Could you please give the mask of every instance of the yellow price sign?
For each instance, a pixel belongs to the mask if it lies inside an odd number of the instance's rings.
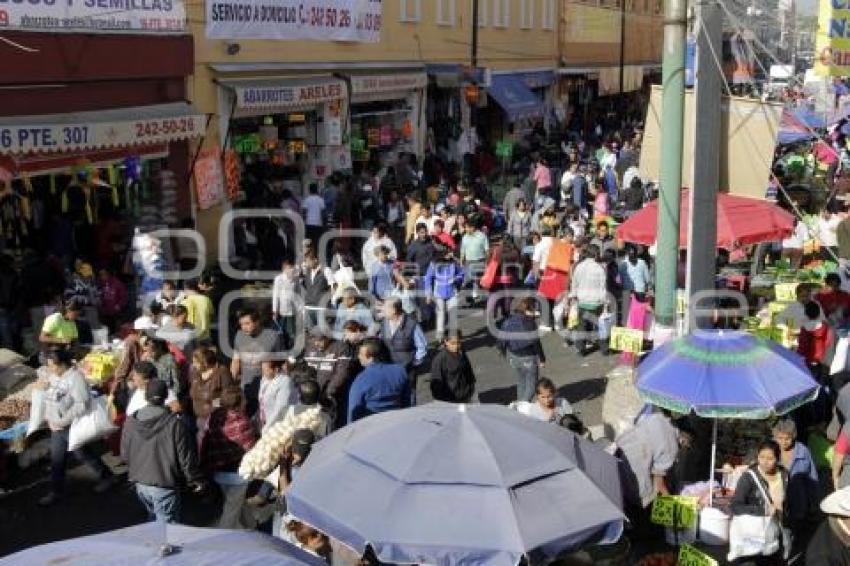
[[[679,289],[677,292],[677,312],[679,315],[683,315],[687,313],[688,307],[688,296],[686,290]]]
[[[777,283],[774,287],[776,301],[781,302],[792,302],[796,301],[796,291],[799,284],[797,283]]]
[[[644,338],[643,331],[639,330],[622,327],[613,327],[611,330],[609,346],[613,350],[636,354],[640,354],[643,349],[643,342]]]
[[[678,566],[718,566],[718,562],[703,552],[688,544],[683,544],[680,548],[678,559]]]
[[[674,496],[658,496],[653,503],[650,519],[652,523],[667,527],[690,528],[696,524],[698,507],[697,504],[698,499],[694,497]]]

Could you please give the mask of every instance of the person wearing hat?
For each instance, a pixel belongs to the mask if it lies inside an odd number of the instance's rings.
[[[196,493],[204,489],[204,480],[199,468],[192,438],[184,422],[164,405],[169,394],[168,386],[160,379],[151,379],[145,386],[145,399],[148,404],[127,418],[122,435],[121,454],[128,466],[128,479],[135,484],[136,493],[151,519],[168,523],[178,523],[180,510],[180,483],[187,483]]]
[[[820,508],[826,517],[814,534],[807,547],[805,563],[808,566],[819,566],[846,565],[850,564],[850,487],[835,491],[821,502]]]

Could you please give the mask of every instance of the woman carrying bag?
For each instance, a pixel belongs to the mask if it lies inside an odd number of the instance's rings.
[[[785,497],[788,481],[788,473],[781,465],[781,451],[779,445],[772,439],[759,444],[757,460],[739,480],[731,503],[732,521],[730,528],[730,549],[728,560],[733,563],[739,558],[747,557],[746,563],[765,564],[780,564],[782,557],[781,551],[788,553],[788,538],[783,530]]]
[[[74,367],[73,358],[66,349],[47,351],[46,356],[49,378],[39,382],[39,387],[45,391],[45,412],[47,423],[51,431],[50,445],[51,459],[51,491],[37,502],[42,506],[50,506],[60,500],[64,493],[66,469],[66,464],[71,426],[74,421],[87,413],[92,402],[89,388],[82,373]],[[103,493],[116,484],[116,478],[103,463],[98,455],[91,451],[88,446],[82,446],[72,451],[75,456],[90,467],[97,474],[99,481],[94,487],[95,493]]]

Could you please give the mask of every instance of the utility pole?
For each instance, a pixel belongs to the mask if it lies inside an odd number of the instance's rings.
[[[625,42],[626,33],[625,32],[626,12],[625,8],[626,4],[626,0],[620,0],[620,38],[619,61],[619,94],[622,95],[624,91],[624,86]]]
[[[661,125],[661,160],[656,262],[656,322],[671,335],[675,324],[677,311],[677,268],[679,244],[680,202],[682,175],[682,151],[684,131],[684,107],[687,18],[687,0],[665,0],[665,8],[662,77],[663,91]]]
[[[479,23],[479,0],[472,0],[472,22],[470,64],[472,79],[478,87],[476,78],[478,65]],[[473,129],[477,128],[478,121],[477,116],[478,105],[470,103],[470,124]]]
[[[692,314],[694,306],[702,309],[710,306],[705,304],[693,305],[693,295],[698,292],[715,289],[717,198],[720,181],[721,107],[724,76],[718,68],[722,46],[722,12],[716,0],[698,0],[696,4],[695,117],[694,155],[700,157],[693,162],[693,186],[690,193],[687,269],[686,289]]]

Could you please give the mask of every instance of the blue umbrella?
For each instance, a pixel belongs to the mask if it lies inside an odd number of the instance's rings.
[[[668,343],[650,353],[637,369],[637,389],[644,400],[654,405],[679,413],[688,414],[692,412],[700,416],[714,418],[763,419],[787,413],[814,399],[818,392],[818,386],[800,356],[778,344],[743,332],[731,331],[698,331]],[[715,419],[713,433],[711,467],[713,472],[715,464],[717,424]]]
[[[813,399],[819,388],[800,356],[776,343],[743,332],[727,331],[700,331],[665,345],[649,354],[638,369],[637,388],[644,399],[653,404],[673,411],[686,414],[692,412],[704,417],[719,418],[762,419],[787,413]]]
[[[334,537],[360,553],[370,545],[382,562],[401,563],[515,565],[526,555],[551,557],[590,543],[613,543],[621,536],[624,519],[617,461],[598,447],[555,425],[531,419],[502,406],[433,403],[420,407],[374,415],[334,433],[317,444],[287,493],[288,510],[298,519]]]

